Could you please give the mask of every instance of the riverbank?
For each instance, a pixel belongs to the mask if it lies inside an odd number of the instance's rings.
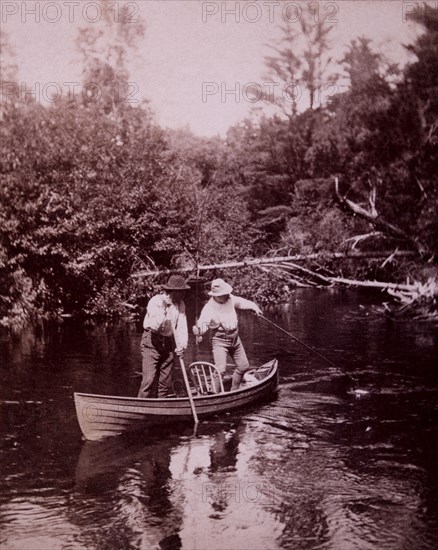
[[[193,276],[193,272],[188,270],[179,270],[186,278],[191,288],[186,301],[196,303],[198,309],[207,300],[210,281],[217,277],[223,277],[232,284],[234,293],[252,299],[264,307],[287,302],[298,289],[309,288],[325,289],[348,288],[360,288],[369,290],[380,294],[382,303],[382,315],[394,321],[405,320],[438,322],[438,280],[434,275],[434,269],[430,267],[416,272],[423,281],[416,281],[406,278],[401,282],[350,279],[346,277],[332,277],[332,268],[311,265],[313,270],[285,261],[278,263],[261,262],[257,264],[249,261],[232,266],[228,264],[203,270],[198,277]],[[148,274],[137,274],[128,281],[126,286],[130,285],[129,298],[124,298],[127,292],[119,294],[114,288],[105,295],[99,293],[93,301],[93,307],[66,311],[59,307],[52,309],[30,309],[12,310],[9,316],[4,316],[0,321],[0,325],[8,329],[19,330],[30,322],[38,322],[45,319],[59,320],[80,319],[85,323],[107,321],[121,319],[137,321],[142,318],[150,297],[160,291],[169,274],[178,270],[165,271],[158,277],[156,273]]]

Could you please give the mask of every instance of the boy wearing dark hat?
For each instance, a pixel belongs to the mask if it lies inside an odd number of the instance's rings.
[[[142,364],[142,380],[138,395],[142,398],[155,397],[165,397],[170,393],[172,368],[175,353],[181,357],[187,347],[188,339],[188,331],[183,296],[190,288],[182,277],[178,275],[172,275],[163,288],[164,292],[152,297],[149,302],[143,324],[144,331],[141,342]]]

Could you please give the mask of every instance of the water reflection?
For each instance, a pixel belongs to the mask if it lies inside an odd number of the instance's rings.
[[[95,548],[103,544],[98,535],[108,538],[108,527],[101,531],[96,523],[96,514],[103,528],[110,516],[117,531],[117,543],[121,547],[132,546],[142,548],[220,548],[230,529],[221,520],[231,521],[234,526],[232,537],[237,548],[245,548],[250,531],[251,547],[265,549],[269,539],[272,548],[272,526],[277,525],[276,535],[281,533],[281,525],[267,509],[259,508],[264,501],[269,505],[271,496],[262,477],[248,469],[248,445],[242,445],[248,426],[238,419],[228,422],[211,422],[200,425],[197,437],[192,437],[190,430],[180,428],[176,433],[157,434],[147,433],[140,439],[134,436],[114,438],[100,442],[85,442],[80,453],[75,474],[75,492],[70,505],[69,520],[81,529],[82,539]]]
[[[81,527],[82,533],[91,545],[103,546],[108,538],[108,526],[101,533],[96,527],[95,520],[97,516],[105,525],[110,517],[113,524],[111,531],[111,541],[116,537],[118,547],[165,548],[182,548],[179,534],[182,518],[182,508],[180,503],[172,501],[172,476],[170,468],[172,451],[178,446],[178,439],[169,437],[155,439],[149,434],[145,438],[131,437],[112,438],[101,442],[85,442],[80,454],[75,475],[76,480],[75,491],[70,510],[70,520]],[[90,510],[92,514],[84,513],[84,510]]]

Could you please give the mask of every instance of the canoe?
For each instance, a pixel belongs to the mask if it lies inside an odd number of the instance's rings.
[[[118,435],[124,432],[142,429],[147,425],[165,422],[193,420],[190,404],[189,397],[144,398],[112,396],[80,393],[73,393],[78,421],[84,437],[88,440],[97,440],[107,437]],[[239,409],[262,400],[275,392],[278,385],[278,361],[275,359],[249,372],[254,376],[248,376],[249,380],[242,383],[239,389],[222,393],[203,395],[194,395],[193,399],[198,417],[202,418]]]

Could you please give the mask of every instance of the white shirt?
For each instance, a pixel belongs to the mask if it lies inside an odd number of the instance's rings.
[[[181,301],[177,304],[173,303],[169,296],[164,293],[152,297],[148,303],[147,310],[143,323],[143,328],[152,330],[164,336],[171,336],[174,330],[177,347],[187,348],[188,340],[188,332],[186,315],[185,310],[185,303]]]
[[[209,328],[213,329],[221,327],[227,330],[232,330],[237,328],[238,322],[236,309],[247,309],[254,310],[258,309],[255,303],[246,299],[232,295],[230,297],[224,304],[215,301],[213,297],[207,302],[202,310],[199,318],[197,324],[201,334],[204,334]]]

